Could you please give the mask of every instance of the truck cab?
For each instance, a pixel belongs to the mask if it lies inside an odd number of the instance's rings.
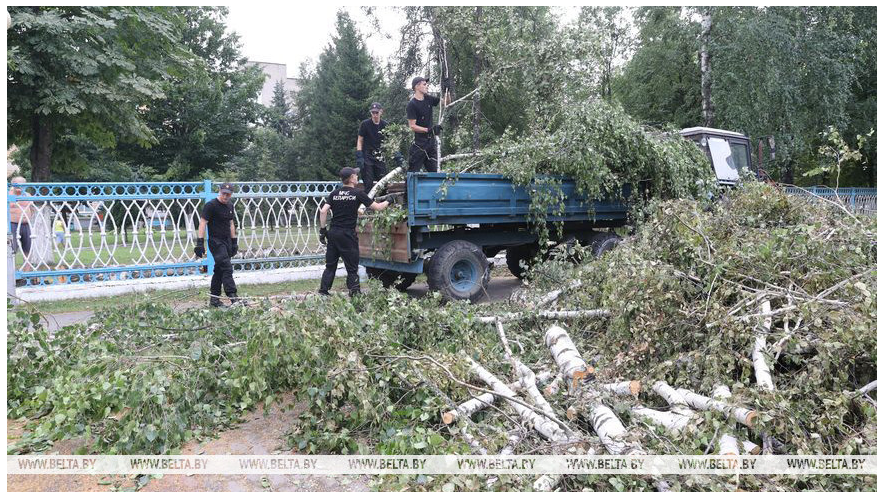
[[[733,186],[744,177],[757,175],[757,170],[752,166],[751,158],[750,141],[748,137],[740,133],[719,129],[704,127],[693,127],[680,130],[679,135],[695,142],[706,154],[712,165],[719,185],[728,187]]]

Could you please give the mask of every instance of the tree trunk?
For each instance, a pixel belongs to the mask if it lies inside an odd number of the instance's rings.
[[[574,392],[579,387],[579,383],[589,379],[592,375],[594,371],[593,367],[587,365],[578,351],[566,330],[558,326],[552,325],[545,334],[545,344],[550,350],[550,352],[566,380],[570,392]]]
[[[710,33],[712,25],[711,13],[708,7],[702,13],[702,22],[700,57],[701,85],[703,122],[706,127],[714,127],[714,109],[711,100],[711,66],[709,48]]]
[[[30,158],[32,167],[31,182],[45,182],[49,180],[50,176],[50,167],[51,161],[53,132],[51,122],[47,119],[38,115],[33,116],[32,126],[33,132],[32,137],[33,141],[30,152]]]
[[[703,411],[708,410],[712,410],[720,412],[733,417],[740,423],[750,427],[756,415],[755,411],[744,408],[736,407],[732,407],[721,401],[703,396],[686,389],[678,388],[678,392],[692,408]]]

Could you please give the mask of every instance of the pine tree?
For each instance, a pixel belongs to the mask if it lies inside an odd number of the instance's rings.
[[[300,179],[329,179],[336,178],[341,167],[354,164],[354,153],[359,122],[368,117],[368,107],[380,84],[380,80],[374,68],[375,64],[366,49],[363,41],[354,24],[347,13],[341,12],[337,13],[336,35],[321,55],[314,73],[304,75],[302,88],[297,95],[296,103],[301,120],[301,126],[296,134],[298,162],[302,164]]]
[[[267,124],[283,137],[288,138],[292,137],[291,108],[282,81],[278,81],[274,86],[273,95],[271,105],[267,111],[268,115]]]

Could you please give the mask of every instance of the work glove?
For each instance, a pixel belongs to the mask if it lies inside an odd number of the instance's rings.
[[[442,130],[442,126],[440,125],[434,125],[431,129],[432,133],[434,136],[438,136],[441,135]]]
[[[362,150],[357,150],[356,153],[356,167],[360,169],[364,167],[364,154]]]
[[[319,231],[319,242],[323,245],[327,246],[327,228],[325,227],[321,227]]]
[[[231,247],[230,258],[235,256],[238,252],[239,251],[238,242],[237,238],[231,238]]]
[[[204,238],[197,238],[194,249],[194,253],[196,257],[200,259],[205,257]]]
[[[378,197],[374,200],[381,202],[386,201],[391,205],[397,204],[402,202],[403,198],[403,193],[393,193]]]

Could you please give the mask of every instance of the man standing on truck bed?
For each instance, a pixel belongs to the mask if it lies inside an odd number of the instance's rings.
[[[344,185],[330,193],[321,207],[319,213],[320,224],[319,241],[327,246],[326,257],[326,266],[322,276],[318,294],[328,295],[334,280],[339,258],[343,259],[347,274],[346,282],[351,297],[360,293],[359,279],[357,274],[359,262],[359,249],[356,228],[358,209],[361,204],[377,211],[383,210],[389,205],[389,201],[375,201],[364,192],[355,188],[358,182],[359,169],[344,167],[340,172],[340,177]],[[326,229],[327,213],[332,210],[333,214],[331,229]]]
[[[234,207],[231,199],[234,189],[232,184],[224,183],[220,185],[218,196],[207,203],[202,209],[194,251],[196,258],[203,258],[205,254],[204,244],[206,226],[209,234],[208,244],[215,263],[213,276],[211,280],[209,306],[214,307],[224,307],[220,300],[221,286],[233,304],[237,302],[237,288],[233,278],[233,270],[231,259],[238,251],[238,246],[234,218]]]
[[[437,151],[435,137],[441,133],[442,129],[441,125],[432,125],[432,108],[440,103],[441,99],[427,94],[428,84],[428,79],[421,77],[417,77],[412,80],[413,98],[408,102],[406,111],[409,127],[414,133],[414,141],[410,148],[409,155],[409,165],[408,172],[418,172],[424,167],[427,172],[437,172],[438,168]],[[443,105],[448,105],[450,101],[448,94]]]
[[[371,118],[362,121],[359,127],[356,151],[356,160],[357,168],[362,171],[362,175],[365,192],[369,193],[375,181],[384,177],[387,171],[381,148],[384,137],[382,133],[387,124],[381,117],[384,109],[380,103],[374,102],[370,107]]]

